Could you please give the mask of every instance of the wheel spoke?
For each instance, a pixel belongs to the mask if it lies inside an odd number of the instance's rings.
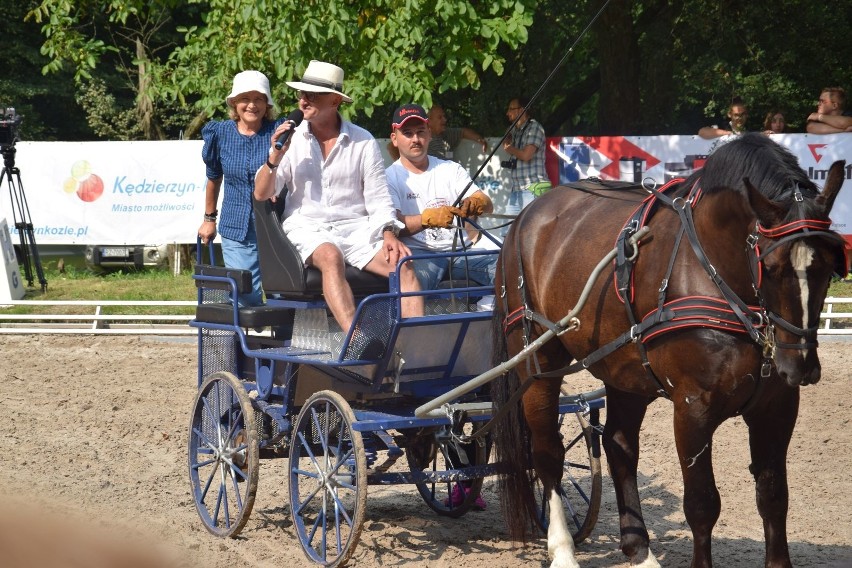
[[[304,552],[314,562],[329,566],[340,566],[351,556],[362,529],[366,495],[366,459],[360,434],[352,431],[351,425],[354,420],[354,414],[339,394],[327,390],[315,394],[305,402],[294,424],[293,441],[290,447],[290,502],[295,528]]]
[[[257,483],[258,463],[258,443],[252,403],[243,384],[231,373],[221,372],[209,376],[200,387],[191,417],[189,444],[189,470],[192,493],[196,508],[207,530],[218,536],[234,536],[245,526],[253,506]]]

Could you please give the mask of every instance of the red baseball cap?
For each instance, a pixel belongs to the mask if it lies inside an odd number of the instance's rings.
[[[405,122],[412,118],[421,120],[425,123],[428,123],[428,115],[422,106],[415,104],[407,104],[401,106],[396,109],[393,115],[392,126],[392,130],[394,129],[401,128]]]

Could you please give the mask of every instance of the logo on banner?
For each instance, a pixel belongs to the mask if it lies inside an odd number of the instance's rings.
[[[79,160],[72,165],[71,170],[71,177],[65,180],[63,184],[63,190],[67,193],[76,193],[77,197],[85,202],[92,202],[98,199],[103,194],[104,186],[102,179],[91,171],[91,166],[87,160]]]
[[[554,152],[561,158],[559,164],[559,184],[576,181],[585,176],[591,163],[590,148],[586,145],[582,143],[578,144],[566,142],[560,142],[557,149],[553,148]]]
[[[607,136],[605,137],[580,137],[584,143],[611,160],[610,164],[600,169],[601,177],[605,179],[621,179],[623,166],[626,176],[633,177],[636,170],[648,170],[659,164],[660,160],[621,136]],[[622,166],[622,159],[626,159],[626,163]]]
[[[816,162],[819,163],[823,156],[823,154],[817,151],[829,146],[826,144],[822,143],[820,144],[807,144],[810,151]]]

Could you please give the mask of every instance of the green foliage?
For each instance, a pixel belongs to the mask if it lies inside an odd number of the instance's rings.
[[[502,44],[514,49],[527,40],[527,29],[532,23],[533,0],[493,0],[485,2],[434,0],[377,0],[373,2],[282,0],[213,0],[208,2],[203,26],[186,28],[185,45],[174,50],[167,65],[158,71],[162,95],[189,102],[210,115],[224,113],[223,99],[234,73],[244,69],[259,69],[271,78],[274,99],[284,108],[295,104],[295,93],[282,82],[299,78],[311,59],[326,60],[340,65],[346,71],[345,90],[357,103],[342,110],[350,117],[356,110],[370,117],[377,107],[413,101],[429,106],[433,94],[466,87],[479,88],[483,73],[501,73],[506,57],[497,51]]]
[[[177,115],[185,125],[190,113],[156,100],[156,87],[152,82],[151,73],[159,58],[167,56],[181,37],[176,30],[176,17],[183,24],[194,20],[194,8],[187,9],[184,2],[173,0],[124,0],[71,2],[66,0],[44,0],[27,14],[27,20],[40,24],[44,39],[40,52],[48,59],[41,71],[46,74],[68,70],[72,72],[79,99],[84,106],[92,128],[98,135],[119,139],[164,139],[167,135],[166,129],[174,123],[173,115]],[[92,96],[99,93],[106,97],[104,101],[95,101]],[[113,127],[107,123],[112,119],[119,121]],[[172,136],[177,137],[180,127],[172,131]]]
[[[82,98],[90,97],[89,82],[103,81],[111,104],[89,101],[88,110],[98,133],[121,138],[161,138],[196,132],[207,116],[225,117],[224,97],[236,72],[254,67],[269,75],[280,112],[293,107],[296,97],[283,82],[300,77],[310,58],[335,62],[346,70],[346,90],[356,101],[343,112],[380,136],[386,134],[388,113],[398,102],[416,101],[428,106],[436,97],[448,112],[452,125],[468,125],[491,137],[505,132],[505,105],[512,96],[534,94],[552,72],[552,80],[542,92],[534,114],[551,134],[599,134],[604,128],[616,128],[619,134],[689,134],[723,114],[732,96],[739,95],[751,106],[750,128],[758,129],[766,111],[777,107],[785,111],[789,125],[800,131],[821,87],[839,85],[852,92],[852,48],[842,24],[848,7],[788,0],[765,3],[706,2],[702,0],[611,0],[598,23],[575,45],[603,0],[365,0],[151,0],[42,0],[37,3],[4,3],[0,14],[7,28],[0,37],[0,106],[14,106],[27,117],[22,131],[27,139],[78,139],[91,137],[73,95],[80,84]],[[106,124],[113,117],[128,128],[107,134]],[[602,124],[617,114],[621,120]]]

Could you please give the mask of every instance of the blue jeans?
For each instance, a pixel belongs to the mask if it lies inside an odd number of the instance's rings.
[[[530,191],[522,190],[511,191],[505,210],[505,213],[509,215],[518,215],[522,209],[531,203],[535,198],[534,194]]]
[[[257,306],[263,303],[261,278],[256,231],[253,223],[250,223],[245,239],[241,241],[221,237],[223,259],[226,267],[248,270],[252,273],[252,291],[239,296],[238,302],[240,306]]]
[[[493,285],[496,269],[497,254],[463,257],[448,257],[424,259],[417,259],[413,261],[416,274],[423,290],[434,290],[441,281],[450,278],[463,281],[466,277],[472,286],[488,286]],[[461,282],[460,287],[466,285]]]

